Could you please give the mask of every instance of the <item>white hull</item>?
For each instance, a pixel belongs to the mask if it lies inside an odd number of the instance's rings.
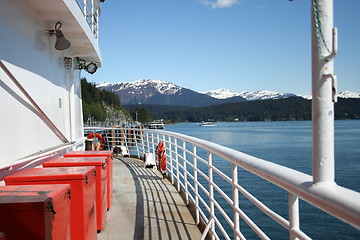
[[[215,123],[213,122],[203,122],[205,121],[202,122],[198,125],[203,126],[215,126]]]

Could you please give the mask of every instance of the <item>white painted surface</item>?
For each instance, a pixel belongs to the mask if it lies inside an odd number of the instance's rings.
[[[70,142],[83,137],[80,71],[75,69],[66,70],[64,66],[64,57],[78,57],[77,53],[81,52],[81,57],[101,59],[97,43],[84,19],[80,19],[73,14],[80,15],[81,12],[75,0],[59,1],[49,0],[54,4],[42,5],[40,0],[31,1],[21,0],[13,0],[11,1],[2,1],[0,11],[0,58],[22,86],[56,126],[66,137]],[[46,149],[62,144],[62,142],[53,132],[39,117],[37,113],[25,97],[17,88],[3,70],[0,69],[0,101],[1,105],[0,124],[0,130],[3,136],[0,141],[2,148],[0,166],[13,162]],[[55,50],[54,45],[57,37],[50,37],[47,31],[54,28],[55,21],[62,21],[63,23],[62,29],[65,35],[72,43],[72,47],[63,51]],[[51,20],[48,16],[52,12],[47,12],[53,8],[57,3],[59,13],[56,20]],[[82,41],[89,41],[86,47],[76,46]],[[81,34],[88,36],[87,40],[77,39]]]

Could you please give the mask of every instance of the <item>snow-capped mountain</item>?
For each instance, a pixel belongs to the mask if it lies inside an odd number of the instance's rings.
[[[353,92],[349,91],[342,91],[344,92],[340,92],[338,95],[338,97],[343,98],[360,98],[360,93]]]
[[[203,93],[215,98],[222,99],[226,99],[232,97],[238,96],[242,97],[247,100],[250,101],[258,100],[275,99],[287,98],[292,96],[296,96],[295,94],[289,93],[281,93],[269,91],[258,91],[252,92],[246,91],[242,91],[238,93],[231,92],[229,89],[219,89],[217,90],[210,91]]]
[[[225,99],[237,96],[241,96],[239,95],[241,94],[232,92],[228,89],[217,89],[219,90],[214,90],[206,92],[204,92],[202,93],[218,99]]]
[[[229,102],[226,100],[220,100],[207,95],[184,88],[165,81],[145,79],[141,79],[133,82],[103,83],[98,84],[97,88],[116,93],[120,98],[122,105],[139,104],[149,104],[172,105],[192,106],[194,107],[207,106]],[[246,101],[243,98],[238,97],[232,100],[232,102]]]
[[[169,82],[157,80],[143,79],[132,82],[127,82],[109,83],[103,82],[97,85],[97,88],[107,88],[111,87],[113,92],[121,91],[125,89],[131,89],[135,90],[131,93],[134,94],[141,94],[145,93],[146,97],[151,97],[151,93],[148,94],[150,95],[146,95],[146,90],[149,89],[153,89],[162,94],[176,94],[179,90],[183,89],[182,88],[173,84]]]
[[[221,99],[225,99],[233,97],[238,96],[242,97],[248,101],[274,99],[289,98],[287,97],[297,96],[302,97],[308,100],[311,100],[312,98],[311,94],[305,95],[297,95],[290,93],[283,93],[268,91],[258,91],[252,92],[246,91],[242,91],[238,93],[231,92],[229,89],[217,89],[219,90],[214,90],[203,93],[216,98]],[[343,91],[338,94],[339,99],[340,98],[360,98],[360,93],[353,92],[349,91]]]
[[[252,101],[257,100],[278,99],[292,97],[297,95],[290,93],[281,93],[269,91],[256,91],[254,92],[244,91],[237,93],[232,92],[227,89],[221,89],[210,91],[203,93],[196,92],[192,90],[181,87],[169,82],[157,80],[146,79],[143,79],[132,82],[104,83],[97,84],[97,88],[116,93],[120,98],[122,105],[141,104],[177,105],[185,106],[198,107],[209,106],[219,104],[235,102]],[[339,93],[338,97],[343,98],[360,98],[360,93],[356,93],[348,91]],[[311,99],[311,95],[301,97],[308,99]]]
[[[338,93],[337,97],[340,98],[360,98],[360,93],[353,92],[349,91],[343,91],[339,93]],[[310,94],[306,95],[301,95],[301,97],[306,98],[304,99],[310,100],[312,99],[312,95]]]

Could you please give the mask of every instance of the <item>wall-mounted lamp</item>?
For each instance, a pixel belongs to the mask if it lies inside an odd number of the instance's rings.
[[[72,58],[70,57],[64,57],[64,63],[65,69],[69,69],[68,70],[72,68]]]
[[[76,68],[82,70],[80,69],[85,69],[88,73],[92,74],[96,72],[98,67],[97,68],[97,64],[93,62],[87,63],[85,60],[78,57],[75,58],[76,62]]]
[[[80,69],[84,69],[86,64],[86,61],[83,59],[79,59],[81,58],[77,57],[75,58],[76,62],[75,65],[76,63],[76,68],[82,70]]]
[[[59,29],[62,27],[62,23],[61,22],[57,22],[55,25],[55,30],[48,30],[48,32],[50,35],[51,36],[55,35],[57,39],[55,45],[55,49],[60,50],[64,50],[68,49],[71,45],[71,44],[64,36],[61,30]]]
[[[87,72],[91,74],[95,73],[97,70],[97,65],[94,63],[92,62],[88,64],[85,69],[86,69]]]

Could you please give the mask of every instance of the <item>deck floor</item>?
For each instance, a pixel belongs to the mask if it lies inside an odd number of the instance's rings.
[[[98,235],[98,240],[135,239],[201,239],[201,234],[184,202],[174,187],[168,179],[162,179],[162,177],[156,169],[145,168],[142,161],[134,158],[114,158],[113,163],[113,195],[111,208],[108,212],[107,220],[104,228]]]

